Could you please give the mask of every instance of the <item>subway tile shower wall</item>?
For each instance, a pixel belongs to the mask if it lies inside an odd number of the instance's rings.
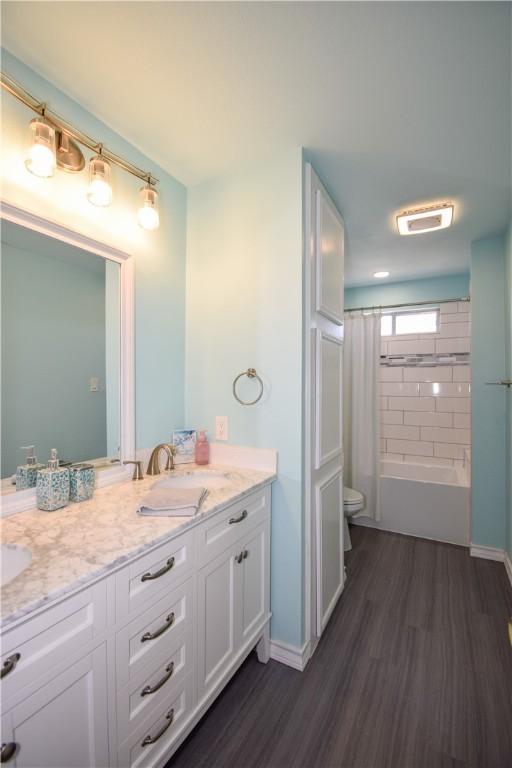
[[[381,420],[381,447],[382,457],[388,460],[445,465],[463,465],[464,451],[471,445],[470,422],[470,365],[443,365],[434,367],[396,367],[380,366]],[[470,353],[470,306],[468,302],[451,302],[440,305],[440,324],[438,333],[388,337],[382,340],[381,354],[399,354]]]

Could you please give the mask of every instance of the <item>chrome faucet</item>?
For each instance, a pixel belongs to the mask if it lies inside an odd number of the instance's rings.
[[[167,443],[163,443],[156,446],[153,450],[150,457],[147,469],[147,475],[156,475],[160,474],[159,458],[160,452],[163,448],[167,455],[167,460],[165,470],[168,471],[175,469],[174,460],[174,456],[176,452],[175,447]]]

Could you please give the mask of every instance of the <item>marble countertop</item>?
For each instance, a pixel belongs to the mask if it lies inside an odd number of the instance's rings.
[[[21,574],[1,589],[1,625],[3,629],[16,620],[47,603],[67,594],[121,565],[130,559],[192,526],[209,515],[238,500],[275,479],[275,473],[250,469],[213,465],[199,467],[193,464],[186,464],[169,473],[148,477],[141,481],[127,481],[95,490],[94,498],[88,501],[70,505],[54,512],[45,512],[35,509],[18,513],[1,520],[1,542],[26,546],[32,551],[32,562]],[[210,489],[198,513],[193,517],[162,517],[140,516],[135,512],[141,500],[153,486],[167,476],[188,474],[195,471],[211,471],[226,474],[226,483],[224,487]]]

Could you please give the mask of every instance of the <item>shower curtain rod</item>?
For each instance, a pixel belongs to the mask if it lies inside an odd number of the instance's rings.
[[[460,302],[469,302],[471,297],[467,296],[463,297],[436,300],[401,303],[385,305],[366,306],[364,307],[348,308],[344,311],[349,312],[380,309],[395,309],[407,307],[420,306],[445,303]]]

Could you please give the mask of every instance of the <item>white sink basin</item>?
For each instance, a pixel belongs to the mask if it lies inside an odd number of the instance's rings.
[[[31,561],[32,557],[31,551],[25,547],[14,544],[1,544],[1,578],[0,583],[3,587],[18,576],[21,572],[27,568]]]
[[[184,475],[170,476],[156,483],[154,487],[163,488],[196,488],[200,487],[209,489],[225,487],[229,482],[227,475],[219,472],[211,471],[199,471]]]

